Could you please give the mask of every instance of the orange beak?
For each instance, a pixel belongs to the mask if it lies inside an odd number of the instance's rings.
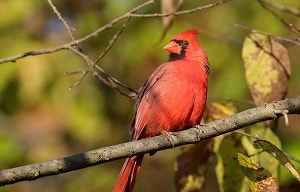
[[[181,50],[180,46],[174,41],[170,41],[164,48],[166,50],[170,53],[176,54],[180,54]]]

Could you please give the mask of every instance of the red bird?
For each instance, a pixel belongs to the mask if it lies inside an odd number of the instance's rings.
[[[165,132],[173,132],[192,127],[200,123],[205,107],[207,95],[207,76],[209,72],[209,64],[206,54],[197,40],[198,30],[188,30],[188,31],[178,34],[163,48],[170,53],[169,61],[161,65],[153,72],[149,78],[141,88],[139,92],[135,108],[135,114],[131,123],[132,141],[159,135]],[[136,180],[144,155],[139,155],[126,159],[113,192],[132,192],[135,184]]]

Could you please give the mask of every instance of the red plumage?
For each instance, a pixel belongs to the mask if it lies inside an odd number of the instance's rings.
[[[139,91],[138,97],[135,108],[135,114],[133,118],[131,126],[132,134],[132,140],[136,140],[159,135],[164,131],[170,132],[179,131],[199,124],[203,114],[206,102],[207,94],[207,77],[209,70],[209,66],[207,57],[197,40],[197,30],[190,30],[174,36],[172,40],[164,48],[170,53],[170,57],[169,61],[159,66],[151,75]],[[126,159],[113,192],[132,192],[144,155],[140,155]]]

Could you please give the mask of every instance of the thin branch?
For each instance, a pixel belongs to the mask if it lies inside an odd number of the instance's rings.
[[[74,88],[76,86],[80,85],[81,83],[87,76],[89,72],[94,71],[94,67],[100,62],[100,60],[104,58],[104,57],[112,47],[114,45],[118,38],[121,34],[125,28],[127,23],[128,23],[131,17],[128,17],[128,18],[124,24],[123,24],[121,28],[112,38],[109,42],[109,44],[99,57],[96,60],[92,65],[90,68],[90,70],[85,70],[80,79],[74,83],[70,86],[70,89]],[[134,90],[130,88],[124,84],[115,79],[120,85],[131,92]],[[102,72],[104,73],[104,70],[98,66],[97,68]],[[87,57],[88,57],[85,53],[84,55]],[[120,93],[123,95],[125,95],[121,93],[122,92],[118,92]],[[133,91],[135,93],[136,95],[136,91]],[[126,96],[128,95],[126,94],[125,94]],[[108,74],[107,76],[109,76]]]
[[[154,0],[149,0],[144,3],[143,3],[132,9],[126,13],[114,19],[109,23],[99,28],[93,32],[82,38],[76,41],[82,42],[86,40],[96,36],[103,31],[104,31],[109,28],[113,27],[113,25],[114,25],[122,20],[126,18],[131,17],[131,14],[136,12],[137,11],[150,4],[154,3]]]
[[[225,133],[232,132],[241,128],[260,122],[280,117],[283,113],[275,113],[278,111],[287,110],[289,114],[300,114],[300,96],[283,100],[247,110],[236,114],[226,118],[209,123],[198,128],[192,128],[171,134],[173,143],[170,143],[168,138],[163,135],[126,143],[101,148],[81,154],[67,157],[61,159],[53,160],[36,164],[28,165],[14,168],[0,171],[0,185],[2,186],[28,180],[32,180],[47,176],[60,174],[112,161],[118,159],[129,157],[136,155],[168,149],[184,145],[197,143],[203,140],[218,136]]]
[[[126,96],[132,99],[136,97],[137,92],[106,73],[101,67],[97,66],[97,69],[100,71],[101,75],[97,72],[94,69],[95,65],[102,59],[113,45],[115,43],[119,36],[123,31],[129,21],[131,17],[129,15],[128,18],[121,28],[113,37],[110,41],[109,44],[102,54],[97,58],[96,62],[94,62],[80,49],[74,49],[74,46],[69,46],[69,49],[76,54],[83,58],[89,67],[89,70],[83,70],[81,78],[70,86],[69,89],[73,89],[76,86],[80,85],[81,83],[87,76],[89,72],[92,72],[93,76],[96,77],[107,85],[113,88],[122,95]],[[63,19],[61,15],[51,1],[52,0],[48,0],[50,5],[59,18],[59,20],[62,20],[68,30],[69,33],[72,39],[73,40],[75,39],[74,38],[70,30],[69,31],[70,28],[66,21]],[[137,11],[148,4],[148,2],[147,2],[140,5],[133,9],[129,12],[124,15],[126,15],[129,13],[133,13]],[[126,89],[131,93],[128,94],[126,93],[121,90],[120,90],[118,86],[120,86]]]
[[[130,15],[124,24],[123,24],[121,28],[113,37],[109,42],[109,44],[99,57],[97,58],[94,65],[98,64],[100,60],[104,57],[111,48],[114,45],[118,38],[121,34],[125,28],[128,22],[129,22],[131,18]]]
[[[143,3],[124,14],[114,19],[110,22],[97,29],[91,33],[81,38],[62,45],[56,46],[56,47],[38,50],[27,51],[23,53],[12,56],[5,58],[0,59],[0,64],[6,63],[9,62],[15,62],[20,59],[24,58],[28,56],[33,56],[37,55],[53,53],[64,49],[68,49],[71,46],[75,46],[91,38],[96,36],[103,31],[104,31],[112,27],[113,25],[130,16],[130,13],[134,12],[154,2],[154,0],[150,0]]]
[[[78,55],[83,58],[88,65],[89,66],[89,70],[85,73],[84,73],[80,79],[73,84],[70,88],[73,88],[81,83],[90,71],[94,75],[92,76],[96,77],[107,85],[113,88],[119,93],[132,99],[136,97],[137,92],[133,89],[127,86],[111,76],[104,71],[101,67],[97,66],[97,64],[106,54],[116,41],[125,28],[131,17],[130,14],[134,13],[146,6],[154,2],[154,0],[150,0],[143,3],[141,4],[119,17],[113,20],[108,24],[98,29],[92,33],[78,40],[79,41],[84,41],[94,36],[96,36],[101,32],[107,29],[112,27],[115,24],[121,20],[125,18],[128,18],[121,28],[114,36],[110,41],[109,44],[102,54],[96,59],[96,62],[94,62],[85,54],[83,52],[72,49],[72,51]],[[129,92],[128,94],[122,91],[118,86],[120,86],[124,88]],[[101,75],[94,70],[94,66],[95,67],[100,71]]]
[[[93,67],[94,67],[94,63],[87,55],[83,53],[72,47],[69,48],[69,49],[82,58],[83,58],[89,67],[89,70],[85,73],[91,72],[93,76],[97,78],[105,84],[111,87],[116,90],[116,91],[122,95],[126,96],[131,99],[134,99],[136,96],[137,92],[133,89],[127,86],[108,74],[100,67],[97,64],[95,67],[99,71],[95,71]],[[80,84],[82,80],[80,82],[80,79],[78,83],[78,81],[73,84],[70,88],[76,86],[76,84]],[[128,93],[125,92],[120,89],[120,87],[123,87]]]
[[[285,6],[280,4],[275,3],[264,0],[261,0],[262,2],[272,8],[280,11],[285,12],[292,15],[299,17],[300,17],[300,11],[292,7]]]
[[[300,41],[296,40],[294,40],[283,37],[275,35],[265,32],[255,29],[250,28],[246,26],[238,24],[234,24],[234,28],[235,27],[242,29],[247,30],[253,33],[257,33],[265,35],[273,38],[279,41],[285,42],[291,44],[298,46],[300,46]]]
[[[179,11],[171,13],[162,13],[144,14],[130,14],[130,16],[135,17],[145,18],[162,17],[167,17],[173,15],[178,16],[178,15],[194,13],[195,12],[215,7],[219,5],[221,5],[230,1],[232,0],[222,0],[217,2],[205,5],[199,6],[195,8],[181,11]]]
[[[233,133],[245,136],[256,140],[265,140],[263,139],[257,135],[252,135],[244,132],[238,131],[234,131]]]
[[[72,31],[75,31],[76,29],[69,26],[69,25],[66,20],[62,17],[61,13],[57,10],[56,6],[53,4],[52,0],[47,0],[52,9],[57,16],[59,20],[63,23],[68,32],[69,35],[71,39],[72,40],[74,41],[75,39],[72,33]]]
[[[247,100],[233,99],[229,97],[208,97],[208,100],[213,101],[223,101],[237,103],[244,104],[248,105],[252,107],[256,106],[254,102],[251,100]]]
[[[285,19],[284,19],[278,14],[267,5],[264,0],[258,0],[258,1],[261,5],[261,6],[272,14],[284,25],[292,32],[299,36],[300,34],[300,30],[292,23],[287,22]]]
[[[67,50],[69,47],[70,46],[76,45],[76,43],[72,42],[63,45],[51,48],[44,49],[40,50],[35,50],[27,51],[23,53],[18,54],[13,56],[0,59],[0,64],[6,63],[9,62],[13,62],[13,63],[22,58],[24,58],[30,56],[35,56],[44,54],[48,54],[56,52],[63,50]]]
[[[69,90],[71,90],[75,87],[81,84],[82,82],[88,74],[89,71],[85,70],[81,70],[83,71],[77,72],[79,71],[73,72],[68,73],[68,75],[72,75],[76,73],[78,73],[76,74],[80,73],[82,74],[80,78],[69,87]]]

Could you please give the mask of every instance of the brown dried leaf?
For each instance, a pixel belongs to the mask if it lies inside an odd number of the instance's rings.
[[[176,12],[180,7],[183,2],[183,0],[161,0],[161,13],[166,14]],[[175,18],[175,15],[171,15],[167,17],[162,17],[163,32],[162,37],[163,38],[168,30],[171,26]]]

